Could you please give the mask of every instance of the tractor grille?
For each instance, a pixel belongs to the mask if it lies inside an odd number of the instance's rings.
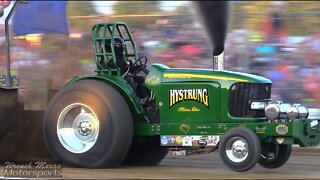
[[[252,101],[256,101],[270,99],[271,97],[271,84],[269,83],[236,83],[231,86],[230,90],[229,103],[229,113],[234,117],[247,117],[256,118],[265,117],[264,110],[251,110],[250,108],[250,104]]]

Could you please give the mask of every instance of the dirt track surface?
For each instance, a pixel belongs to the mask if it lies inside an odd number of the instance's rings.
[[[203,155],[183,156],[172,156],[170,153],[158,166],[148,167],[131,167],[127,166],[114,169],[87,169],[68,167],[63,167],[63,179],[320,179],[320,148],[294,148],[292,155],[287,163],[283,166],[277,169],[266,169],[258,165],[255,166],[252,170],[241,173],[234,172],[228,169],[221,161],[218,152]]]

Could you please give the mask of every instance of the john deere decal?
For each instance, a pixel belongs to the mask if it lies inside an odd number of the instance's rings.
[[[208,108],[209,108],[209,102],[208,89],[181,89],[175,90],[169,90],[170,101],[169,108],[173,107],[176,104],[180,102],[185,101],[191,100],[192,101],[196,101],[202,104]]]

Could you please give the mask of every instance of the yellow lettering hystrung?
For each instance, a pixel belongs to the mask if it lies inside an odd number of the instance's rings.
[[[209,102],[208,89],[181,89],[177,90],[169,90],[169,108],[182,101],[193,100],[205,105],[205,106],[209,108]]]

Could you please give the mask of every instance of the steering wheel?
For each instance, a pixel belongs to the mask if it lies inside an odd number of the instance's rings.
[[[141,71],[142,71],[147,74],[149,73],[149,70],[146,69],[147,64],[146,66],[148,60],[146,56],[142,56],[137,59],[135,61],[132,65],[133,67],[131,71],[131,73],[135,75],[136,74],[137,74]],[[144,59],[144,63],[143,61]]]

